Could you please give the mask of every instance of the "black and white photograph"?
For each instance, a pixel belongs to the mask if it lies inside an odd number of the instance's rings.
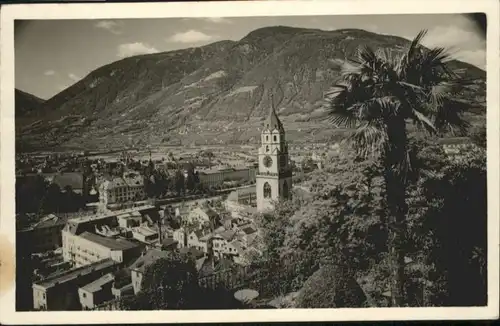
[[[48,18],[10,8],[9,26],[2,15],[2,37],[10,31],[12,40],[2,38],[2,50],[11,45],[12,62],[2,59],[2,231],[12,239],[12,287],[6,290],[11,314],[26,313],[37,323],[45,321],[36,312],[79,312],[75,321],[86,322],[85,312],[128,313],[125,320],[133,321],[137,313],[168,311],[197,311],[239,311],[241,321],[265,313],[292,319],[288,314],[317,314],[327,307],[326,320],[340,309],[357,314],[384,312],[378,319],[391,319],[390,312],[405,308],[416,316],[427,308],[456,308],[457,314],[478,308],[475,318],[498,316],[498,12],[491,16],[485,9],[498,9],[498,3],[484,0],[477,11],[446,10],[386,13],[371,2],[372,13],[366,8],[368,1],[356,1],[359,12],[352,8],[335,10],[335,1],[302,2],[274,1],[276,11],[270,15],[271,2],[260,7],[242,2],[216,16],[222,3],[160,4],[155,14],[130,16],[133,7],[106,17],[112,7],[90,5],[87,14],[76,5],[65,5],[68,17],[38,5]],[[496,57],[487,57],[493,35]]]

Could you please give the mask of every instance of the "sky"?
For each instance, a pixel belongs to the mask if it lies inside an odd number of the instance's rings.
[[[222,40],[239,40],[255,29],[277,25],[332,30],[346,28],[358,28],[381,34],[395,35],[411,39],[422,29],[428,29],[428,34],[422,43],[427,46],[442,46],[448,48],[455,58],[485,69],[486,55],[486,42],[471,20],[461,15],[446,14],[408,15],[323,16],[299,16],[200,18],[129,19],[115,20],[31,20],[16,24],[15,35],[15,84],[17,88],[46,100],[83,78],[92,71],[106,64],[134,55],[167,51],[203,45]]]

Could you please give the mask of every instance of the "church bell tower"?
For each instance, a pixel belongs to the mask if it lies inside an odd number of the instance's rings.
[[[273,202],[284,199],[289,199],[291,196],[290,192],[292,185],[292,171],[289,163],[288,148],[285,137],[285,131],[283,125],[277,115],[273,105],[265,122],[261,134],[261,146],[258,152],[258,158],[259,166],[256,178],[257,206],[258,211],[262,212],[274,209]]]

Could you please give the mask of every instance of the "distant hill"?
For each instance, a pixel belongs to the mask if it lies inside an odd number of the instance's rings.
[[[45,101],[44,100],[26,92],[22,91],[18,89],[15,89],[15,110],[16,118],[25,116],[31,114],[35,111],[39,110]]]
[[[38,115],[25,116],[16,121],[18,134],[17,143],[19,149],[61,146],[91,149],[113,147],[142,146],[146,144],[173,144],[248,143],[258,140],[259,127],[271,104],[269,95],[274,93],[274,99],[291,141],[324,141],[343,134],[343,130],[334,129],[324,121],[325,110],[321,108],[325,93],[338,78],[345,58],[352,57],[359,46],[366,44],[372,47],[401,51],[408,41],[400,37],[381,35],[357,29],[328,31],[277,26],[255,30],[239,41],[221,41],[201,47],[126,58],[98,68],[80,81],[46,101]],[[452,66],[463,69],[466,76],[480,79],[479,92],[472,94],[464,94],[465,98],[483,99],[485,92],[485,71],[465,63],[454,60]],[[479,107],[474,114],[484,116],[484,108]]]

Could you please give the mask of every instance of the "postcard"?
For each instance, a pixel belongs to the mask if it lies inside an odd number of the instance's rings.
[[[436,0],[424,6],[418,1],[278,1],[55,4],[5,5],[1,11],[1,224],[1,322],[8,324],[321,321],[496,319],[499,313],[499,21],[499,1]]]

